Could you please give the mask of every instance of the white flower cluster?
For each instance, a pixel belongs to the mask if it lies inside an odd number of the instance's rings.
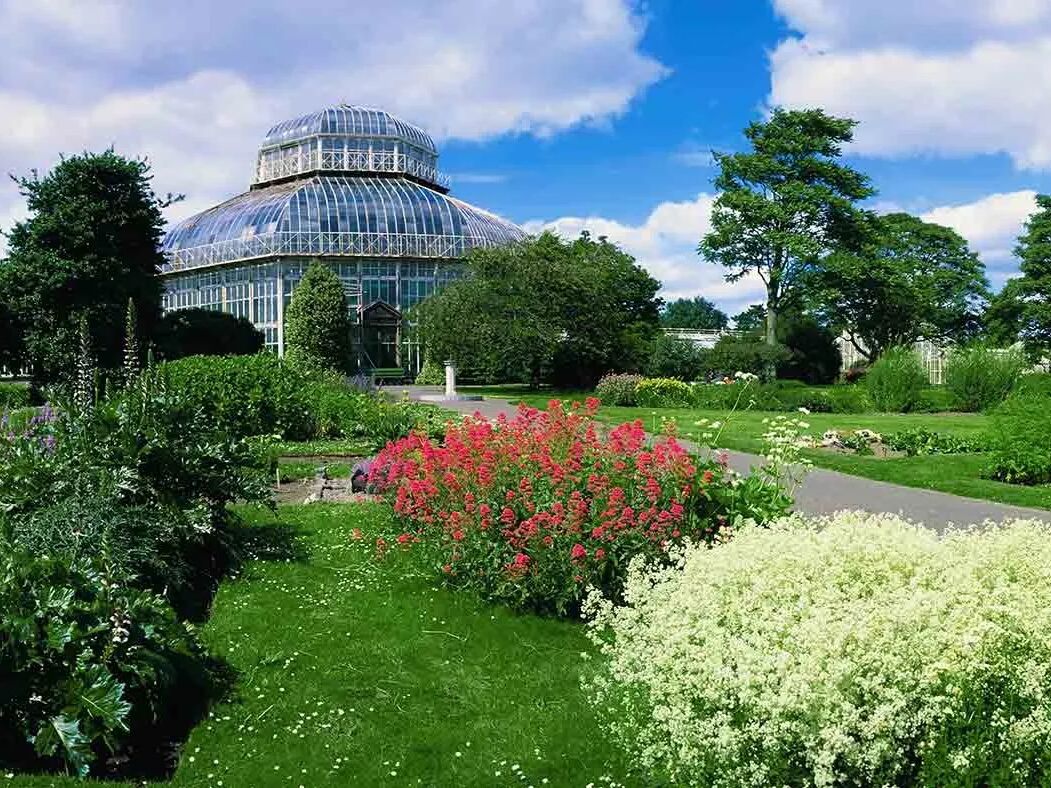
[[[1033,521],[939,535],[890,515],[845,512],[823,519],[788,518],[769,529],[743,529],[726,545],[687,547],[674,568],[632,567],[622,607],[593,596],[586,608],[590,632],[606,658],[600,671],[586,685],[614,740],[623,743],[643,771],[662,774],[674,784],[701,786],[876,785],[1039,785],[1051,778],[1051,526]]]
[[[799,418],[781,415],[770,418],[764,418],[765,431],[763,435],[765,463],[760,470],[771,480],[782,485],[791,495],[802,482],[806,474],[812,466],[812,462],[803,456],[801,450],[810,446],[812,442],[805,432],[811,426],[808,422]]]

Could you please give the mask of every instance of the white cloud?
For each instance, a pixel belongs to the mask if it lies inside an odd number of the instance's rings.
[[[1036,208],[1035,193],[1032,189],[1013,192],[991,194],[969,203],[935,207],[922,215],[924,220],[953,228],[967,239],[972,249],[977,252],[985,263],[991,280],[995,286],[1000,286],[1008,276],[1016,273],[1016,263],[1013,257],[1013,249],[1026,221]]]
[[[553,220],[527,222],[525,227],[530,233],[549,229],[568,239],[576,238],[582,230],[588,230],[594,238],[605,236],[629,253],[663,285],[661,294],[666,300],[701,295],[713,301],[731,315],[764,298],[762,283],[758,279],[748,278],[732,284],[724,281],[724,268],[705,261],[697,252],[697,245],[710,228],[713,195],[702,193],[695,200],[659,203],[641,224],[633,225],[600,217],[565,217]]]
[[[816,106],[860,120],[854,150],[859,153],[888,156],[928,153],[963,156],[986,153],[1007,153],[1020,168],[1051,168],[1051,74],[1045,66],[1051,56],[1051,4],[1043,0],[933,0],[909,3],[880,0],[775,0],[775,7],[803,37],[784,40],[771,55],[771,105]]]
[[[272,123],[340,101],[383,106],[425,127],[440,139],[481,140],[509,133],[550,135],[580,124],[603,123],[626,110],[634,98],[668,72],[663,65],[639,50],[645,23],[633,0],[459,0],[437,3],[426,0],[391,0],[367,8],[318,0],[215,3],[211,0],[184,0],[175,4],[143,3],[139,0],[0,0],[0,173],[52,167],[59,153],[115,145],[121,153],[150,156],[158,190],[185,192],[190,199],[172,212],[174,218],[243,190],[249,183],[257,144]],[[19,199],[13,187],[0,187],[0,217],[9,214]]]

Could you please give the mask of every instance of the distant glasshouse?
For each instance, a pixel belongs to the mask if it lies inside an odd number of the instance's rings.
[[[162,244],[166,256],[164,308],[168,310],[196,307],[220,310],[250,319],[265,334],[267,347],[284,354],[283,316],[295,287],[311,261],[319,259],[329,263],[344,283],[355,327],[355,347],[361,369],[420,369],[420,347],[406,335],[404,312],[461,273],[459,258],[472,248],[502,245],[524,237],[521,229],[502,218],[449,196],[448,180],[437,169],[438,149],[425,131],[381,110],[342,104],[275,125],[265,137],[259,151],[254,182],[248,191],[175,225]]]

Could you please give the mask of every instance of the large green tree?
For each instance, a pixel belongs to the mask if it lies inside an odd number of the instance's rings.
[[[728,324],[728,316],[707,299],[700,296],[692,298],[681,298],[667,303],[661,314],[661,324],[667,327],[708,330],[717,330],[726,328]]]
[[[1028,350],[1034,355],[1043,357],[1051,352],[1051,195],[1041,194],[1036,197],[1038,209],[1028,220],[1014,252],[1019,258],[1022,275],[1019,287],[1024,304],[1021,323],[1021,336]]]
[[[1000,347],[1009,347],[1020,340],[1026,306],[1024,283],[1021,278],[1016,277],[1008,280],[1002,289],[990,299],[988,307],[983,316],[983,325],[986,337],[991,344]]]
[[[589,385],[605,372],[639,368],[645,359],[658,324],[660,301],[655,296],[660,285],[625,253],[604,239],[594,240],[586,234],[568,243],[549,232],[502,248],[473,250],[465,259],[466,277],[444,288],[417,308],[415,316],[430,359],[454,359],[465,375],[491,381],[558,382],[570,385]]]
[[[990,293],[983,264],[961,235],[949,228],[924,221],[905,212],[883,215],[868,214],[864,239],[857,250],[841,250],[827,256],[813,276],[811,296],[829,324],[844,331],[857,350],[872,361],[890,347],[911,344],[920,339],[963,341],[973,336],[981,327],[981,313]]]
[[[145,161],[127,159],[110,150],[64,158],[48,175],[15,179],[27,203],[29,218],[16,224],[9,234],[9,257],[0,264],[0,296],[19,334],[21,362],[30,365],[36,383],[71,379],[79,341],[78,324],[85,317],[98,364],[105,370],[120,369],[128,299],[134,302],[142,338],[148,341],[159,318],[161,289],[157,274],[164,259],[158,250],[164,224],[160,209],[169,203],[153,193],[149,166]]]
[[[286,356],[291,363],[308,370],[350,371],[351,362],[351,324],[346,296],[341,280],[330,267],[319,261],[313,261],[295,289],[285,314],[284,340]]]
[[[856,239],[861,212],[855,203],[874,194],[866,176],[841,162],[841,147],[852,139],[855,121],[828,115],[820,109],[788,110],[777,108],[766,121],[751,123],[744,132],[751,149],[745,152],[714,155],[719,171],[714,183],[719,192],[713,207],[711,229],[701,242],[698,250],[705,258],[726,268],[726,281],[733,282],[755,273],[766,287],[766,343],[777,344],[777,320],[785,302],[796,296],[806,276],[825,255]]]

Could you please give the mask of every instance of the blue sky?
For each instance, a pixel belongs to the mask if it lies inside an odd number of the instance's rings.
[[[1051,0],[651,0],[644,4],[627,0],[388,0],[382,4],[321,0],[240,2],[123,0],[0,0],[0,170],[19,173],[51,166],[59,153],[115,145],[121,152],[151,157],[158,190],[186,193],[171,219],[199,210],[247,188],[258,139],[277,120],[340,101],[384,106],[433,131],[457,195],[535,229],[548,226],[570,236],[586,228],[619,242],[665,283],[666,297],[703,293],[731,312],[761,298],[757,282],[724,283],[719,270],[696,256],[694,248],[707,226],[713,194],[708,150],[732,150],[741,144],[741,129],[773,105],[822,107],[861,122],[847,159],[871,176],[880,193],[872,202],[880,210],[908,210],[960,230],[985,260],[995,285],[1017,270],[1010,250],[1038,192],[1051,188]],[[12,185],[0,185],[0,228],[23,216],[21,201]]]

